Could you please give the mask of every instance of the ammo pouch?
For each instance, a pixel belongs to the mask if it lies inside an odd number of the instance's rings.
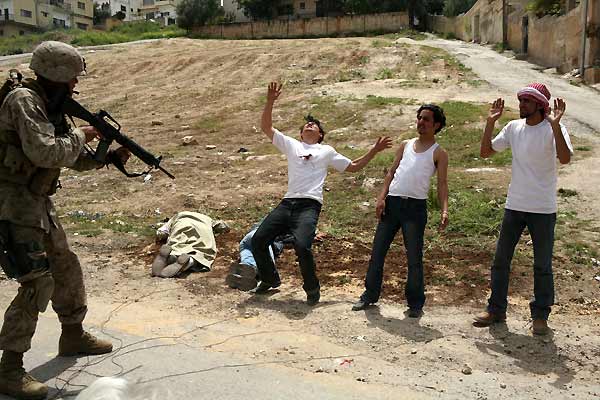
[[[34,271],[41,271],[49,270],[49,265],[47,257],[42,244],[34,241],[23,243],[15,243],[13,239],[12,226],[10,222],[6,221],[0,221],[0,265],[8,277],[18,279]]]

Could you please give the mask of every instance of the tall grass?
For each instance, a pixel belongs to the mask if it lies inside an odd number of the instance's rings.
[[[30,52],[41,42],[49,40],[61,41],[67,43],[77,46],[88,46],[121,43],[139,40],[162,38],[170,38],[184,36],[186,35],[186,31],[174,25],[166,27],[161,27],[158,23],[146,21],[141,22],[128,23],[115,27],[108,31],[93,30],[87,31],[75,29],[64,30],[66,29],[55,30],[37,34],[32,34],[8,38],[0,38],[0,55],[20,54]]]

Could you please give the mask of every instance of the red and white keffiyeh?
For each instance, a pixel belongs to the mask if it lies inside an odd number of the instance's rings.
[[[518,99],[524,98],[528,98],[534,101],[541,106],[544,110],[546,117],[550,112],[550,105],[549,101],[551,97],[551,95],[549,91],[545,85],[540,83],[533,83],[520,90],[517,94]]]

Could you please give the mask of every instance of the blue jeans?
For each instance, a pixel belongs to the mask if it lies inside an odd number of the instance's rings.
[[[315,200],[306,198],[290,199],[286,198],[266,217],[254,234],[251,242],[252,250],[257,266],[260,280],[271,285],[279,284],[279,277],[272,258],[269,253],[269,247],[277,236],[289,232],[294,236],[294,247],[299,263],[304,282],[303,289],[307,292],[319,289],[319,282],[316,273],[316,267],[312,251],[312,244],[315,236],[317,224],[322,204]]]
[[[409,308],[421,310],[425,302],[423,267],[422,258],[423,254],[424,232],[427,221],[427,209],[426,200],[399,197],[395,196],[387,196],[384,213],[377,227],[373,243],[373,247],[365,282],[365,291],[361,296],[361,300],[367,303],[376,303],[379,299],[382,285],[384,261],[390,246],[398,230],[402,231],[407,257],[408,270],[405,294]]]
[[[244,238],[240,241],[239,246],[240,263],[252,266],[252,267],[256,268],[256,262],[254,256],[252,252],[252,248],[251,244],[253,236],[258,228],[258,224],[256,227],[246,234]],[[274,255],[273,251],[272,246],[269,246],[269,254],[274,263]]]
[[[507,300],[511,262],[513,257],[515,248],[525,227],[529,230],[533,244],[534,256],[534,297],[530,304],[531,318],[547,320],[554,302],[554,287],[552,267],[552,260],[554,236],[554,229],[556,221],[556,213],[544,214],[524,212],[505,209],[501,230],[491,271],[491,295],[488,301],[488,311],[494,313],[505,313],[507,308]]]

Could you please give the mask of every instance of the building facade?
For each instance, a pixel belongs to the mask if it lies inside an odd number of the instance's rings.
[[[9,37],[21,35],[28,33],[60,28],[76,28],[84,30],[91,29],[93,24],[93,0],[0,0],[0,37]]]

